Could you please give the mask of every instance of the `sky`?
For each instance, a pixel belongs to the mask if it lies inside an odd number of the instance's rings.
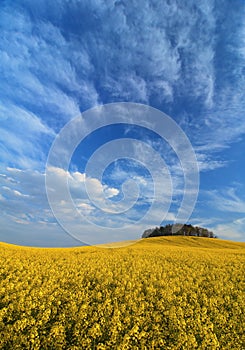
[[[245,169],[244,165],[245,133],[245,6],[244,0],[195,1],[189,0],[157,1],[95,0],[91,1],[39,0],[3,0],[0,4],[0,191],[0,241],[17,244],[47,247],[55,246],[59,247],[138,239],[145,229],[174,222],[185,222],[212,230],[219,238],[238,241],[245,241]]]

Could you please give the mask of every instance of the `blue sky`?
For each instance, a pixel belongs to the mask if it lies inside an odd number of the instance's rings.
[[[197,201],[189,222],[212,229],[220,238],[241,241],[245,239],[245,169],[244,165],[245,133],[245,2],[240,0],[212,1],[100,1],[29,0],[23,1],[4,0],[0,5],[0,182],[1,186],[0,199],[1,214],[0,221],[0,240],[18,244],[42,246],[68,246],[82,244],[64,230],[53,214],[48,202],[45,186],[45,169],[51,145],[65,125],[88,110],[105,104],[124,102],[148,105],[170,116],[182,129],[189,139],[196,154],[200,175],[200,183]],[[165,177],[157,188],[163,188],[163,202],[172,197],[164,222],[174,222],[183,194],[183,172],[176,156],[169,146],[152,131],[125,123],[121,125],[111,125],[96,131],[84,139],[74,152],[68,169],[57,166],[52,169],[56,184],[61,186],[56,201],[60,203],[64,220],[70,228],[83,232],[79,238],[88,243],[93,243],[92,237],[99,237],[99,227],[108,228],[108,236],[103,236],[106,241],[140,238],[142,230],[158,225],[162,215],[161,206],[155,208],[147,222],[140,222],[140,217],[148,211],[155,196],[154,183],[148,168],[151,164],[164,170]],[[95,151],[117,139],[130,143],[129,138],[134,140],[129,159],[116,159],[106,166],[101,179],[93,168],[93,175],[87,174],[87,163]],[[77,210],[83,213],[88,220],[78,219],[67,211],[62,193],[63,179],[69,179],[70,192]],[[103,192],[115,212],[99,210]],[[124,235],[111,233],[115,227],[126,224],[134,224]],[[137,183],[137,188],[129,182],[125,195],[122,184],[129,179]],[[85,184],[90,188],[94,202],[89,199]],[[133,195],[137,196],[137,201],[133,204]],[[164,160],[164,166],[158,156]]]

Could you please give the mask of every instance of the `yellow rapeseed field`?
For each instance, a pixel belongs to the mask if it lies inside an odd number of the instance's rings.
[[[221,349],[234,350],[245,349],[244,327],[245,323],[245,282],[244,278],[245,244],[205,238],[189,237],[145,238],[132,245],[118,248],[85,247],[60,249],[21,247],[0,243],[0,349],[156,349],[189,349]]]

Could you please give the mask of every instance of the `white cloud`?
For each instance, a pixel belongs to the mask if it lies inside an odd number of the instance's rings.
[[[212,201],[212,205],[217,209],[221,211],[227,212],[240,213],[245,213],[245,200],[241,198],[236,194],[237,188],[236,188],[231,187],[224,190],[218,192],[217,190],[211,191],[207,193],[209,197]]]
[[[212,156],[208,155],[204,153],[196,153],[197,158],[198,162],[198,167],[200,172],[208,171],[213,170],[227,166],[228,166],[228,162],[226,161],[212,159]]]
[[[76,171],[72,173],[72,175],[76,183],[84,183],[86,178],[86,177],[85,173],[81,173],[77,171]]]
[[[76,204],[79,209],[83,210],[90,211],[94,210],[94,207],[86,203],[82,202],[77,202]]]
[[[24,194],[17,190],[12,189],[6,186],[2,186],[2,189],[13,197],[19,197],[26,198],[31,197],[27,194]]]
[[[104,186],[104,191],[106,198],[111,198],[118,195],[119,194],[119,190],[115,188],[111,188],[107,186]]]
[[[98,179],[88,178],[84,174],[77,172],[67,172],[59,168],[53,168],[56,187],[56,192],[53,197],[58,209],[58,215],[60,215],[64,224],[71,228],[71,232],[81,232],[82,241],[86,239],[86,232],[90,232],[92,227],[94,238],[88,237],[87,242],[108,240],[133,239],[141,236],[140,227],[146,226],[146,223],[136,222],[142,217],[141,206],[130,206],[134,203],[135,195],[134,190],[126,191],[124,201],[105,203],[104,201],[118,195],[119,190],[108,186],[102,185]],[[3,196],[3,200],[0,200],[0,205],[4,214],[4,218],[9,221],[9,229],[15,225],[20,224],[18,230],[20,237],[25,235],[24,231],[26,227],[35,227],[35,236],[43,234],[42,228],[40,228],[39,224],[47,226],[51,235],[52,226],[57,233],[57,227],[53,226],[56,221],[49,207],[45,192],[45,177],[43,173],[37,171],[27,170],[23,170],[10,167],[6,169],[6,176],[1,176]],[[74,207],[71,207],[63,196],[62,187],[66,182],[68,176]],[[160,209],[161,203],[158,204],[153,212],[151,218],[147,225],[154,225],[159,224],[163,214]],[[131,226],[126,229],[125,237],[119,237],[117,231],[117,227],[122,227],[129,225]],[[108,227],[108,236],[100,238],[100,226]],[[88,197],[85,186],[86,180],[91,188],[92,199]],[[173,218],[174,214],[168,213],[166,220]],[[5,233],[2,231],[1,236],[5,237]],[[110,231],[115,227],[115,232]],[[149,197],[145,204],[148,204]],[[13,231],[12,235],[16,235]]]
[[[218,237],[218,238],[223,239],[236,240],[240,240],[245,239],[245,225],[244,221],[241,225],[238,221],[239,220],[236,220],[230,223],[220,224],[219,224],[213,228],[213,230]]]
[[[87,198],[87,191],[89,191],[89,195],[97,200],[104,200],[104,197],[109,198],[115,196],[119,193],[118,189],[104,185],[96,178],[87,177],[85,173],[81,173],[77,171],[73,172],[68,172],[63,169],[55,167],[49,167],[49,171],[54,177],[54,181],[55,187],[57,191],[57,199],[62,195],[62,187],[66,182],[66,178],[68,181],[68,185],[70,188],[75,199],[76,198]]]

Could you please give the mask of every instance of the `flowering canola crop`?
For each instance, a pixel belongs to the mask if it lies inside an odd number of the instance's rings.
[[[19,247],[0,243],[0,349],[130,349],[162,349],[170,350],[211,349],[233,350],[245,349],[245,335],[244,331],[245,319],[245,282],[244,278],[245,244],[212,239],[192,237],[164,237],[144,239],[128,247],[118,248],[85,247],[60,249]]]

